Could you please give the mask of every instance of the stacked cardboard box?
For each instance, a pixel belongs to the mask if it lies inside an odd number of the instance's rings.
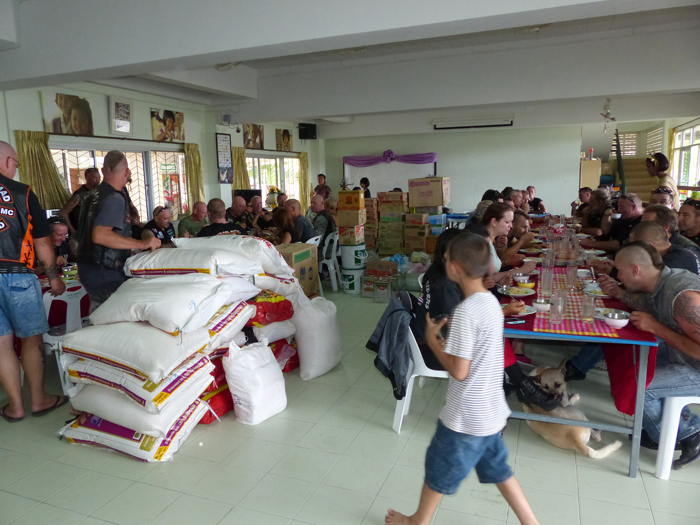
[[[443,213],[443,207],[450,204],[450,179],[441,177],[430,177],[426,178],[409,180],[409,199],[411,216],[418,216],[422,214],[427,214],[427,219],[424,223],[425,227],[419,230],[414,228],[406,232],[406,252],[413,251],[423,251],[429,254],[434,254],[438,236],[445,231],[447,224],[447,217]]]
[[[404,245],[405,223],[397,221],[380,221],[379,226],[377,246],[379,255],[391,255],[404,253]]]
[[[449,205],[450,201],[450,179],[442,177],[428,177],[430,178],[412,179],[408,181],[409,187],[409,200],[412,207],[440,207]]]
[[[356,191],[340,191],[338,196],[339,206],[339,245],[356,245],[365,243],[364,225],[367,218],[364,195],[363,191],[360,190]]]
[[[408,194],[400,192],[381,192],[377,194],[379,218],[380,218],[378,233],[377,247],[380,255],[391,255],[404,253],[404,231],[405,225],[404,220],[405,214],[408,210]]]
[[[294,269],[295,276],[307,297],[318,293],[320,284],[319,281],[317,252],[316,246],[302,243],[294,243],[277,245],[277,249],[290,267]]]
[[[365,199],[366,214],[365,233],[365,241],[367,249],[376,249],[377,244],[379,216],[378,209],[378,200],[371,198],[369,199]]]

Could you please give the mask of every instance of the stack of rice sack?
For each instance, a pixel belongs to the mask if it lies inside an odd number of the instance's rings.
[[[126,282],[90,316],[93,326],[69,334],[61,346],[62,357],[72,357],[72,362],[63,360],[70,380],[85,386],[70,399],[74,409],[84,413],[60,432],[72,442],[115,449],[145,461],[168,461],[209,408],[199,398],[214,379],[211,375],[215,368],[208,356],[212,350],[228,343],[239,333],[256,310],[244,301],[260,291],[244,280],[248,290],[244,292],[210,275],[195,273],[147,279],[133,279]]]

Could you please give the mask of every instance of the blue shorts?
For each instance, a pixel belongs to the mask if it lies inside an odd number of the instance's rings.
[[[425,484],[435,492],[446,495],[452,495],[456,493],[461,483],[468,475],[471,470],[475,469],[481,483],[503,483],[513,476],[512,470],[507,462],[508,451],[499,432],[490,436],[474,436],[456,432],[446,427],[442,422],[438,420],[437,430],[427,451],[425,463]]]
[[[36,275],[28,273],[9,273],[0,275],[0,337],[14,333],[18,338],[25,338],[46,333],[49,329],[46,312],[44,307],[41,289]]]

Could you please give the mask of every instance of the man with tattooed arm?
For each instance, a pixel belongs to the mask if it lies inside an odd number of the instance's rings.
[[[66,403],[67,399],[61,395],[48,395],[44,389],[44,357],[42,335],[49,330],[39,282],[33,270],[35,261],[43,266],[51,286],[51,293],[57,296],[65,292],[65,286],[58,274],[54,259],[54,251],[45,212],[30,187],[13,180],[19,166],[17,154],[10,144],[0,141],[0,382],[7,394],[10,403],[0,408],[0,417],[11,423],[23,420],[25,413],[21,397],[20,360],[15,353],[13,334],[22,339],[21,364],[27,378],[31,395],[31,410],[33,416],[41,416]]]

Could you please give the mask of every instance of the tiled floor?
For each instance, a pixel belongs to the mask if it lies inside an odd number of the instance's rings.
[[[328,293],[338,306],[344,342],[344,357],[340,365],[324,376],[305,383],[296,373],[287,374],[288,409],[257,427],[239,425],[231,414],[214,426],[199,426],[171,463],[147,465],[111,452],[73,445],[57,440],[55,432],[68,417],[67,411],[10,425],[0,419],[0,524],[115,524],[330,525],[380,524],[388,506],[409,514],[415,510],[423,478],[423,456],[434,431],[446,386],[444,381],[428,381],[423,389],[415,388],[410,414],[405,418],[401,435],[394,433],[391,427],[395,403],[388,381],[373,368],[374,355],[363,347],[385,307],[354,296]],[[626,478],[629,441],[622,435],[622,448],[604,460],[594,460],[550,446],[520,421],[510,421],[505,433],[511,463],[541,523],[553,525],[700,525],[700,462],[671,475],[672,481],[658,481],[653,475],[655,453],[642,449],[640,478]],[[434,521],[438,525],[493,525],[518,522],[493,486],[481,485],[471,476],[456,496],[444,498]],[[606,373],[593,372],[588,381],[572,385],[583,396],[579,406],[592,418],[618,422],[624,418],[612,407]],[[546,346],[527,346],[536,363],[555,364],[577,349]],[[55,386],[55,366],[46,374]],[[605,433],[603,442],[610,443],[616,437]]]

